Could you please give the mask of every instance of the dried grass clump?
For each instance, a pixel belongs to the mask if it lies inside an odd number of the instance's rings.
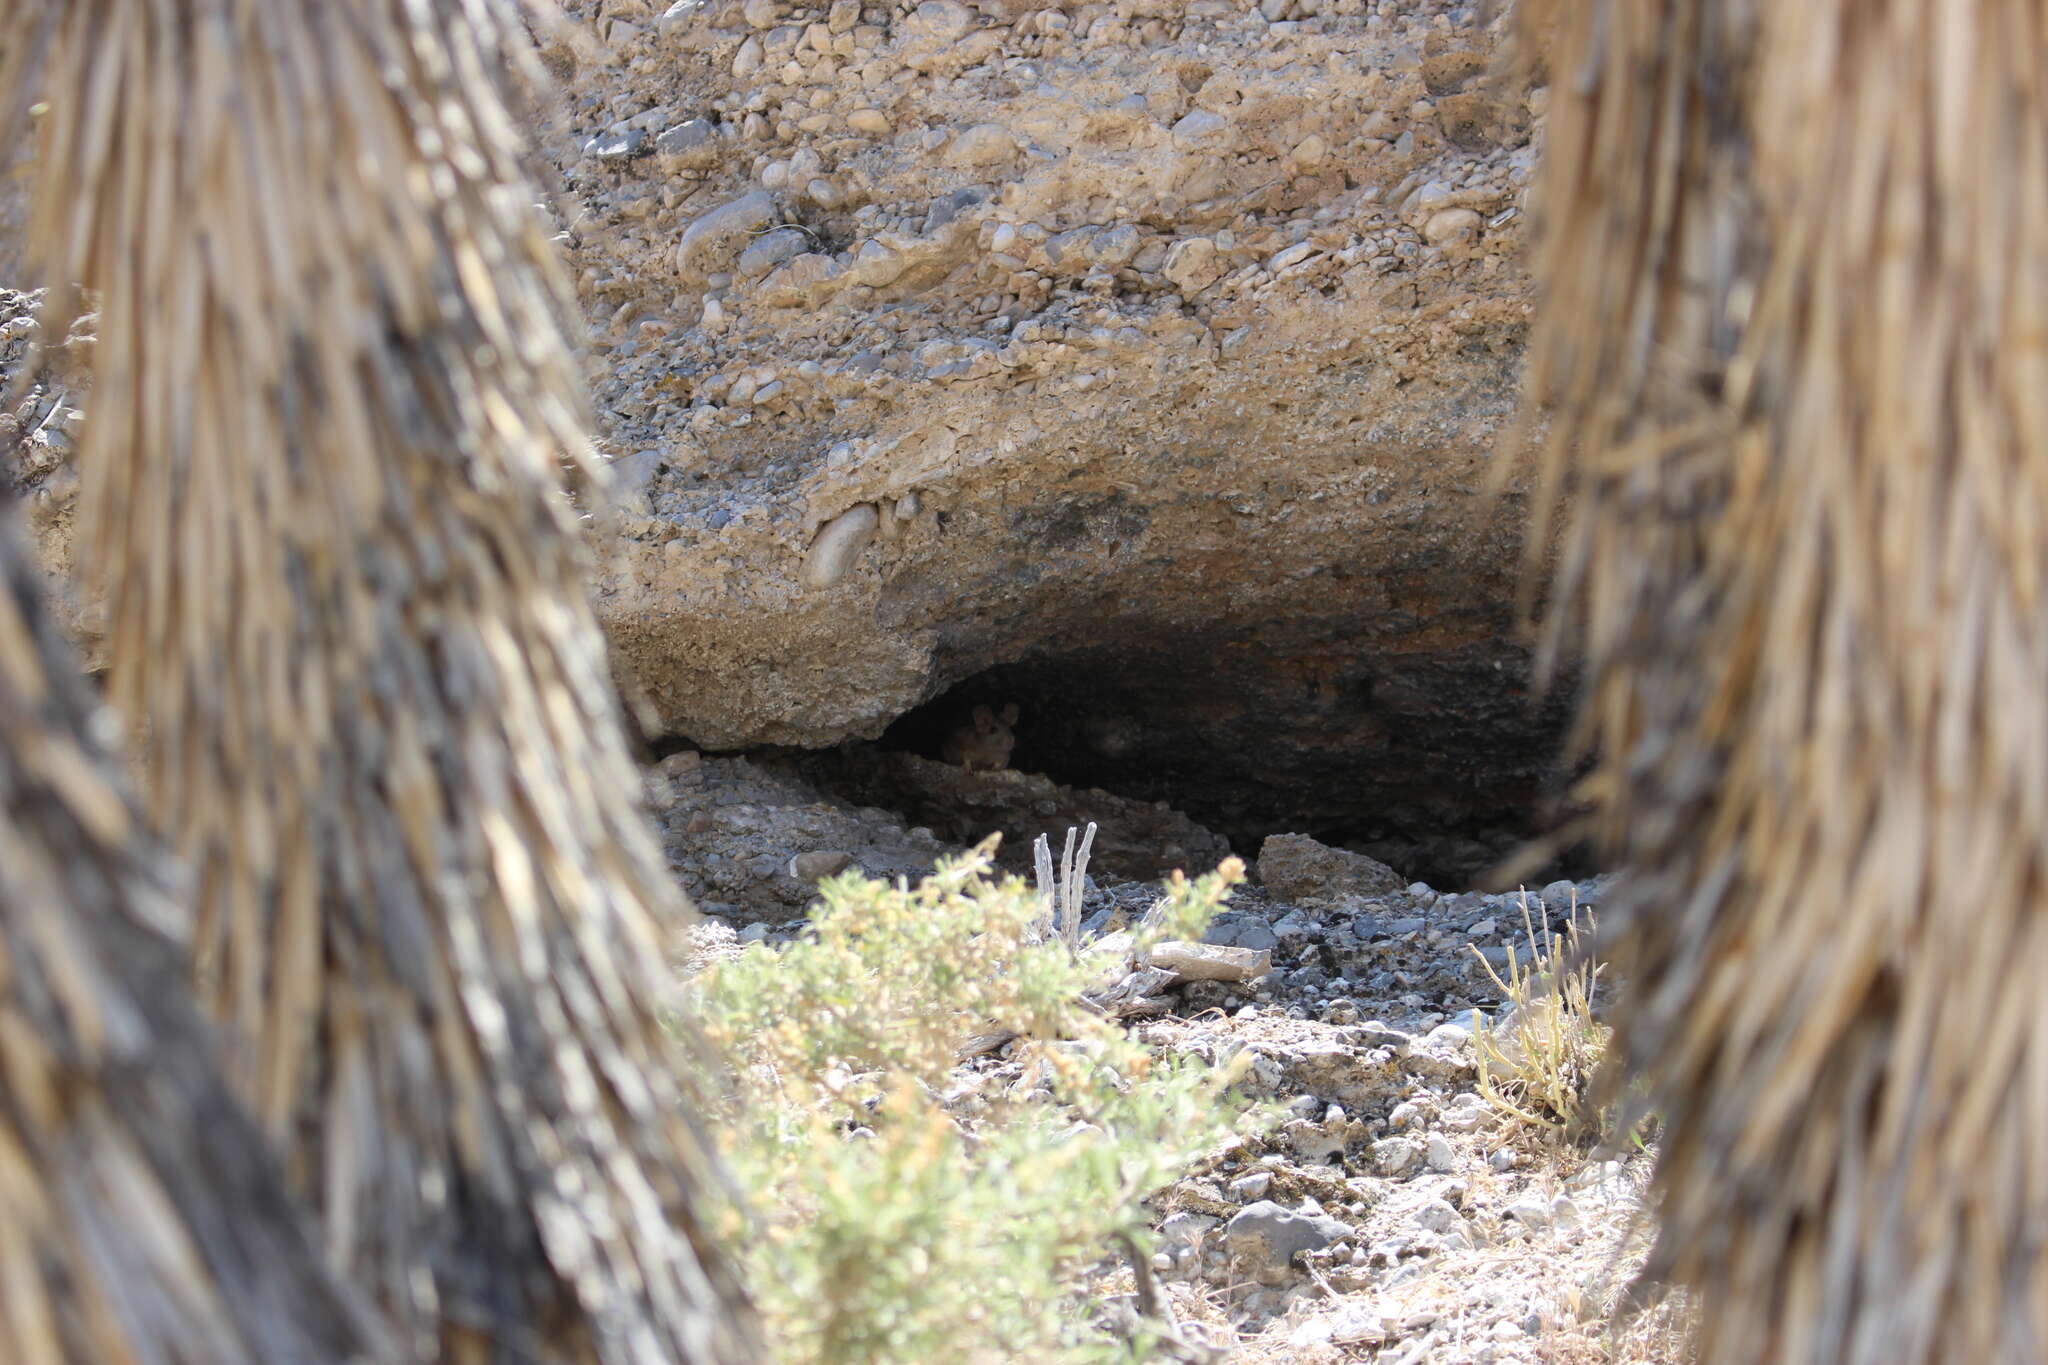
[[[1527,36],[1550,29],[1551,95],[1532,395],[1554,409],[1545,466],[1553,504],[1572,499],[1557,596],[1588,657],[1587,739],[1598,748],[1599,831],[1628,867],[1626,894],[1603,910],[1610,963],[1630,988],[1617,1002],[1617,1042],[1667,1125],[1658,1178],[1663,1231],[1647,1273],[1696,1289],[1703,1362],[2034,1362],[2048,1339],[2048,973],[2048,610],[2048,17],[2022,0],[1728,4],[1697,0],[1543,0],[1523,6]]]
[[[1526,958],[1510,943],[1505,978],[1475,948],[1471,950],[1502,995],[1504,1006],[1496,1021],[1479,1025],[1473,1040],[1478,1072],[1477,1091],[1502,1115],[1566,1141],[1607,1140],[1631,1136],[1613,1130],[1614,1108],[1594,1085],[1607,1053],[1612,1029],[1595,1017],[1595,999],[1603,969],[1589,952],[1595,918],[1574,903],[1562,931],[1551,928],[1546,915],[1539,929],[1526,891],[1518,895],[1528,953]]]
[[[147,735],[150,813],[193,868],[201,996],[225,1024],[236,1077],[321,1220],[332,1262],[375,1292],[421,1351],[470,1360],[725,1361],[753,1354],[737,1289],[693,1209],[717,1167],[689,1122],[674,1047],[658,1023],[665,927],[685,910],[644,823],[599,634],[585,600],[560,461],[586,462],[585,409],[562,323],[574,310],[521,164],[507,74],[529,61],[517,6],[497,0],[0,0],[5,99],[42,102],[31,243],[60,336],[80,285],[100,298],[94,401],[80,451],[83,564],[106,593],[110,698]]]
[[[41,587],[15,529],[11,500],[0,501],[0,636],[0,1358],[18,1365],[93,1365],[144,1360],[174,1365],[322,1365],[398,1358],[364,1304],[323,1266],[317,1243],[258,1127],[229,1094],[213,1053],[209,1028],[191,1004],[182,937],[190,927],[156,850],[94,738],[94,703],[37,598]]]

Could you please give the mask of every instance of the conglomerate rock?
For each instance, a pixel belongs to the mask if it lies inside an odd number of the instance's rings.
[[[1315,814],[1323,833],[1423,870],[1480,863],[1501,841],[1413,843],[1423,832],[1512,825],[1546,775],[1550,721],[1523,697],[1524,656],[1508,630],[1520,519],[1515,493],[1485,516],[1485,461],[1512,405],[1527,299],[1518,261],[1532,110],[1489,82],[1495,37],[1467,6],[1345,0],[1137,0],[1059,7],[1021,1],[696,5],[587,0],[570,7],[590,45],[560,38],[548,54],[572,95],[552,142],[580,211],[567,234],[595,333],[593,363],[629,515],[599,602],[621,659],[669,731],[714,749],[866,739],[958,683],[1023,705],[1014,765],[1178,804],[1239,838]]]

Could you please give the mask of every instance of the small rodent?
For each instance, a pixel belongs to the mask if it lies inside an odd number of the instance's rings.
[[[1016,741],[1012,729],[1018,719],[1019,711],[1015,702],[1005,705],[999,715],[986,705],[978,705],[972,708],[971,722],[957,727],[946,739],[940,752],[944,761],[973,771],[978,769],[992,771],[1006,768]]]

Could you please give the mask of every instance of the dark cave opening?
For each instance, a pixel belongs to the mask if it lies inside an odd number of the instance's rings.
[[[1376,655],[1332,641],[1322,648],[1263,650],[1243,637],[1210,640],[1190,649],[1152,650],[1141,643],[1036,657],[985,669],[895,720],[876,743],[813,756],[806,765],[826,782],[940,828],[960,791],[919,793],[901,771],[875,765],[877,752],[944,760],[948,734],[973,727],[974,708],[1017,708],[1009,769],[1140,803],[1164,803],[1225,838],[1240,856],[1254,857],[1266,835],[1292,832],[1378,858],[1408,878],[1451,890],[1473,887],[1558,826],[1568,776],[1559,760],[1568,692],[1539,693],[1528,682],[1526,655],[1494,647]],[[1585,876],[1596,870],[1584,849],[1573,848],[1518,870],[1524,879]]]

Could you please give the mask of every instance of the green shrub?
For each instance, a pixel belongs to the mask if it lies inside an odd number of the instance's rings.
[[[732,1212],[733,1229],[784,1363],[854,1365],[864,1362],[1090,1361],[1131,1357],[1136,1348],[1085,1326],[1072,1272],[1111,1253],[1119,1234],[1143,1234],[1140,1200],[1227,1132],[1233,1113],[1219,1071],[1162,1061],[1081,1000],[1083,991],[1118,977],[1125,956],[1077,953],[1042,931],[1043,903],[1018,880],[990,876],[991,842],[909,889],[846,875],[820,887],[823,903],[804,938],[780,949],[754,948],[703,973],[692,992],[700,1021],[738,1075],[722,1127],[752,1210]],[[1136,932],[1141,941],[1197,936],[1243,870],[1234,860],[1213,875],[1168,883],[1162,908]],[[989,1053],[1003,1035],[1016,1035],[1002,1065],[960,1066],[962,1050]]]

